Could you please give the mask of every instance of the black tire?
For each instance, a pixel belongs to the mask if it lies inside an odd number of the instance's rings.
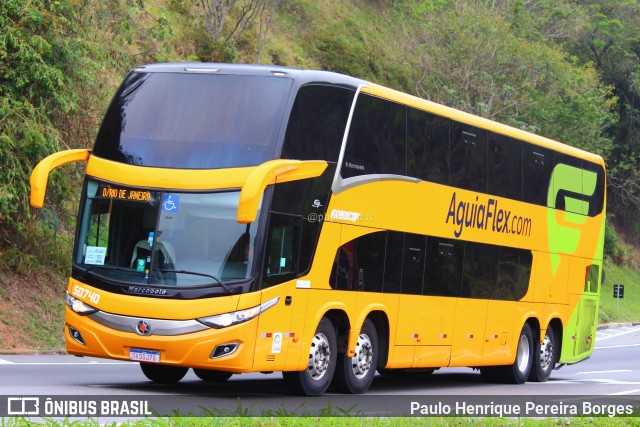
[[[485,367],[481,367],[480,370],[481,377],[482,377],[484,381],[492,383],[495,382],[499,382],[500,378],[498,373],[498,369],[499,367],[492,366],[489,366]]]
[[[546,382],[549,378],[557,362],[557,348],[555,334],[553,328],[549,326],[545,334],[543,341],[540,345],[540,349],[538,354],[534,354],[533,366],[529,378],[530,381],[541,382]]]
[[[196,376],[200,379],[207,382],[216,383],[222,383],[228,380],[233,374],[230,372],[221,371],[204,369],[194,369],[193,370]]]
[[[166,384],[174,384],[180,381],[186,374],[189,368],[146,363],[140,363],[140,366],[143,373],[149,380],[159,383]]]
[[[521,384],[525,383],[529,376],[531,371],[535,354],[532,331],[530,325],[525,323],[519,336],[514,363],[511,365],[495,367],[498,381],[505,383],[516,384]]]
[[[358,338],[354,357],[347,357],[346,354],[341,354],[338,358],[336,370],[333,381],[333,384],[337,391],[345,393],[356,394],[363,393],[369,388],[375,375],[379,356],[379,349],[377,332],[375,326],[371,320],[367,319],[363,325]]]
[[[287,386],[293,394],[305,396],[318,395],[324,393],[331,383],[336,368],[337,350],[337,338],[335,328],[329,319],[323,318],[320,322],[317,328],[311,343],[309,351],[309,359],[307,369],[297,372],[283,372],[283,378]]]

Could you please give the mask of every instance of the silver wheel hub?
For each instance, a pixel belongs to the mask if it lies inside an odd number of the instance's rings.
[[[553,363],[554,357],[553,344],[548,335],[545,335],[544,339],[541,345],[540,354],[540,366],[544,371],[548,370]]]
[[[361,334],[358,339],[356,346],[355,356],[351,358],[351,362],[353,373],[356,378],[360,379],[367,375],[367,374],[371,368],[373,357],[373,350],[371,342],[368,336],[369,335]]]
[[[517,351],[516,361],[518,370],[523,373],[526,371],[528,364],[530,356],[530,346],[529,341],[526,336],[522,335],[519,341]]]
[[[308,368],[308,372],[312,379],[319,380],[324,376],[331,362],[331,351],[327,337],[321,333],[317,333],[313,338],[310,349]]]

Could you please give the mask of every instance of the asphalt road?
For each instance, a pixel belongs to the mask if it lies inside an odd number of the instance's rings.
[[[289,413],[310,414],[324,411],[382,415],[395,413],[399,404],[407,412],[411,401],[433,402],[443,400],[449,404],[461,398],[482,401],[507,401],[511,398],[523,397],[544,399],[553,396],[555,400],[564,398],[568,401],[580,396],[607,396],[623,402],[640,402],[640,325],[598,330],[595,351],[589,360],[554,371],[548,382],[517,385],[489,384],[484,382],[477,371],[467,368],[445,368],[425,377],[416,376],[397,378],[377,376],[367,394],[362,396],[346,396],[329,392],[318,398],[303,398],[290,395],[281,380],[281,373],[235,375],[226,383],[214,385],[200,381],[191,371],[178,385],[170,386],[153,384],[145,378],[136,363],[58,355],[0,355],[0,396],[70,396],[107,398],[112,397],[151,398],[161,414],[176,410],[182,413],[197,413],[203,408],[216,414],[249,413],[253,415]]]

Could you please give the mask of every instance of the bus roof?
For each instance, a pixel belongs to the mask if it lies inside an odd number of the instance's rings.
[[[457,121],[522,140],[596,163],[604,166],[604,162],[601,156],[533,133],[452,108],[367,81],[346,75],[327,71],[310,70],[272,65],[242,64],[210,63],[160,63],[144,65],[135,69],[136,72],[173,73],[191,73],[237,75],[273,76],[294,79],[296,87],[312,83],[320,84],[324,83],[357,89],[361,85],[369,88],[364,90],[371,94],[449,118]]]

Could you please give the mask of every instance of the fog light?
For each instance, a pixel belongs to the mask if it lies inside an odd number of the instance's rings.
[[[210,356],[211,359],[214,359],[230,355],[236,352],[239,346],[239,343],[229,343],[227,344],[217,345],[214,349]]]
[[[74,327],[69,326],[68,328],[70,336],[76,341],[81,344],[84,345],[86,345],[84,340],[80,332],[73,328]]]

